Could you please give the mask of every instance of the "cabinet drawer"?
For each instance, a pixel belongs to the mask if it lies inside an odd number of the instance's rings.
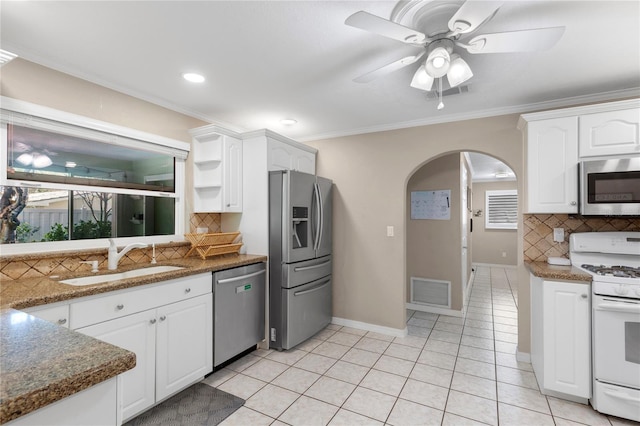
[[[68,328],[69,326],[69,307],[68,303],[67,304],[49,307],[40,307],[25,309],[24,311],[31,315],[36,317],[63,327]]]
[[[212,292],[212,276],[209,272],[188,277],[171,280],[149,285],[133,290],[125,290],[115,293],[110,293],[104,296],[99,296],[86,300],[70,304],[71,330],[132,314],[167,304],[176,302]]]

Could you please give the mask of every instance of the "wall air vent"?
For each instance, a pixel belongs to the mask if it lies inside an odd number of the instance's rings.
[[[425,278],[411,277],[410,281],[411,285],[411,291],[410,302],[416,304],[434,306],[445,308],[451,308],[451,283],[452,282]]]
[[[462,85],[444,90],[443,89],[442,96],[445,97],[469,92],[470,85]],[[431,91],[427,91],[426,94],[427,99],[439,99],[439,93],[436,89]]]

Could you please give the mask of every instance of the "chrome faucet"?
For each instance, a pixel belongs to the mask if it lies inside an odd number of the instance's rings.
[[[116,270],[118,266],[119,261],[126,253],[135,248],[145,248],[149,245],[142,243],[133,243],[126,246],[118,253],[114,238],[113,240],[112,238],[109,239],[108,260],[108,270]]]

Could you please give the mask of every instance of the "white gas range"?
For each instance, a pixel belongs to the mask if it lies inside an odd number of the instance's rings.
[[[570,258],[573,265],[592,275],[592,339],[593,361],[593,396],[590,403],[597,411],[633,420],[640,421],[640,232],[593,232],[589,233],[573,233],[570,238]]]

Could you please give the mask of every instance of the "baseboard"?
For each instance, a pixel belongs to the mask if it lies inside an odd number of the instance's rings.
[[[522,362],[531,363],[531,357],[530,353],[522,352],[521,352],[518,350],[516,350],[516,359],[518,362]]]
[[[458,310],[443,308],[412,303],[406,303],[406,308],[418,311],[431,313],[444,315],[458,317],[463,317],[463,312]]]
[[[509,269],[517,269],[517,265],[494,264],[484,263],[474,263],[476,262],[472,263],[472,266],[493,267]]]
[[[397,337],[406,337],[408,334],[408,330],[406,327],[403,329],[399,329],[376,325],[337,317],[333,317],[331,323],[337,325],[349,327],[357,329],[362,330],[370,331],[387,335]]]

